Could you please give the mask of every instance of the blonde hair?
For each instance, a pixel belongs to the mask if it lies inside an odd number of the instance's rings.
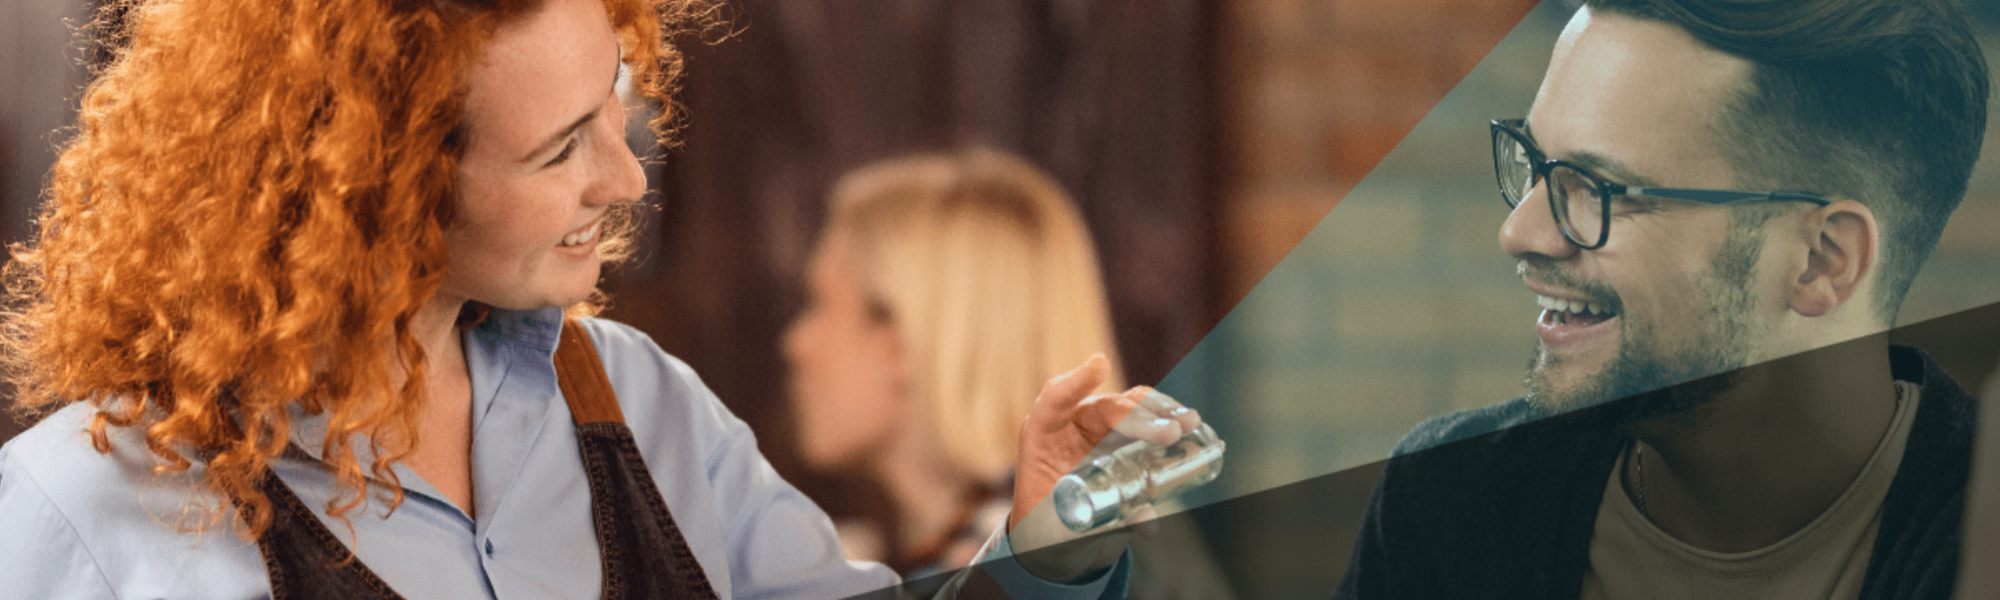
[[[913,417],[939,434],[951,459],[978,473],[999,476],[1014,466],[1018,427],[1045,382],[1100,352],[1116,360],[1096,251],[1074,205],[1050,176],[1018,157],[988,149],[972,149],[950,154],[918,155],[877,163],[848,174],[835,185],[825,240],[842,239],[872,307],[897,326],[909,357],[910,397],[917,409]],[[1115,368],[1099,392],[1124,388]]]

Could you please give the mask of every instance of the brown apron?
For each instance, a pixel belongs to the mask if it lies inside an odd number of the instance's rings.
[[[718,597],[674,522],[639,453],[598,356],[581,324],[566,319],[555,356],[559,385],[572,414],[590,490],[593,525],[602,559],[603,599],[666,599],[713,600]],[[273,600],[345,599],[398,600],[402,597],[359,561],[267,467],[259,488],[272,500],[273,522],[257,542],[270,578]]]

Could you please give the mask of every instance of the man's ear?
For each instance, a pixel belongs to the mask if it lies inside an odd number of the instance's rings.
[[[1832,203],[1807,213],[1802,232],[1805,236],[1807,254],[1804,268],[1788,290],[1790,308],[1802,316],[1817,317],[1827,314],[1846,303],[1873,273],[1879,232],[1878,223],[1869,208],[1855,200],[1839,199]]]

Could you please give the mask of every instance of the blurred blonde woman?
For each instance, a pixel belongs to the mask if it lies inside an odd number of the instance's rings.
[[[804,458],[816,468],[874,479],[886,494],[877,523],[849,523],[840,529],[852,558],[882,561],[909,577],[963,564],[1004,515],[1019,425],[1042,382],[1097,353],[1112,357],[1114,346],[1097,254],[1077,209],[1051,177],[1019,157],[982,148],[888,160],[854,171],[837,182],[830,195],[830,215],[808,269],[808,303],[785,337]],[[1125,388],[1114,367],[1097,394]],[[1147,586],[1135,576],[1135,592]]]
[[[1074,207],[1050,178],[1020,159],[987,149],[948,155],[923,155],[878,163],[845,176],[833,189],[829,219],[808,270],[808,304],[787,335],[785,349],[794,371],[793,387],[806,460],[815,467],[875,477],[889,494],[889,511],[900,517],[870,533],[848,528],[858,554],[872,551],[903,573],[935,563],[958,564],[981,542],[982,510],[1005,496],[1005,484],[1013,469],[1016,429],[1028,403],[1044,381],[1097,353],[1111,354],[1112,342],[1095,252]],[[1097,392],[1124,388],[1115,368]]]

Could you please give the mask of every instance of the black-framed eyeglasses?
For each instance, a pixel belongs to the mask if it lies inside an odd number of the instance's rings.
[[[1510,208],[1517,207],[1538,184],[1547,181],[1551,212],[1565,238],[1582,249],[1591,250],[1603,247],[1608,239],[1612,197],[1621,196],[1643,196],[1716,204],[1750,201],[1802,201],[1824,206],[1832,202],[1819,195],[1800,192],[1754,192],[1699,189],[1634,187],[1605,181],[1581,166],[1564,161],[1548,159],[1524,130],[1526,121],[1522,119],[1491,120],[1491,132],[1496,174],[1503,198]]]

